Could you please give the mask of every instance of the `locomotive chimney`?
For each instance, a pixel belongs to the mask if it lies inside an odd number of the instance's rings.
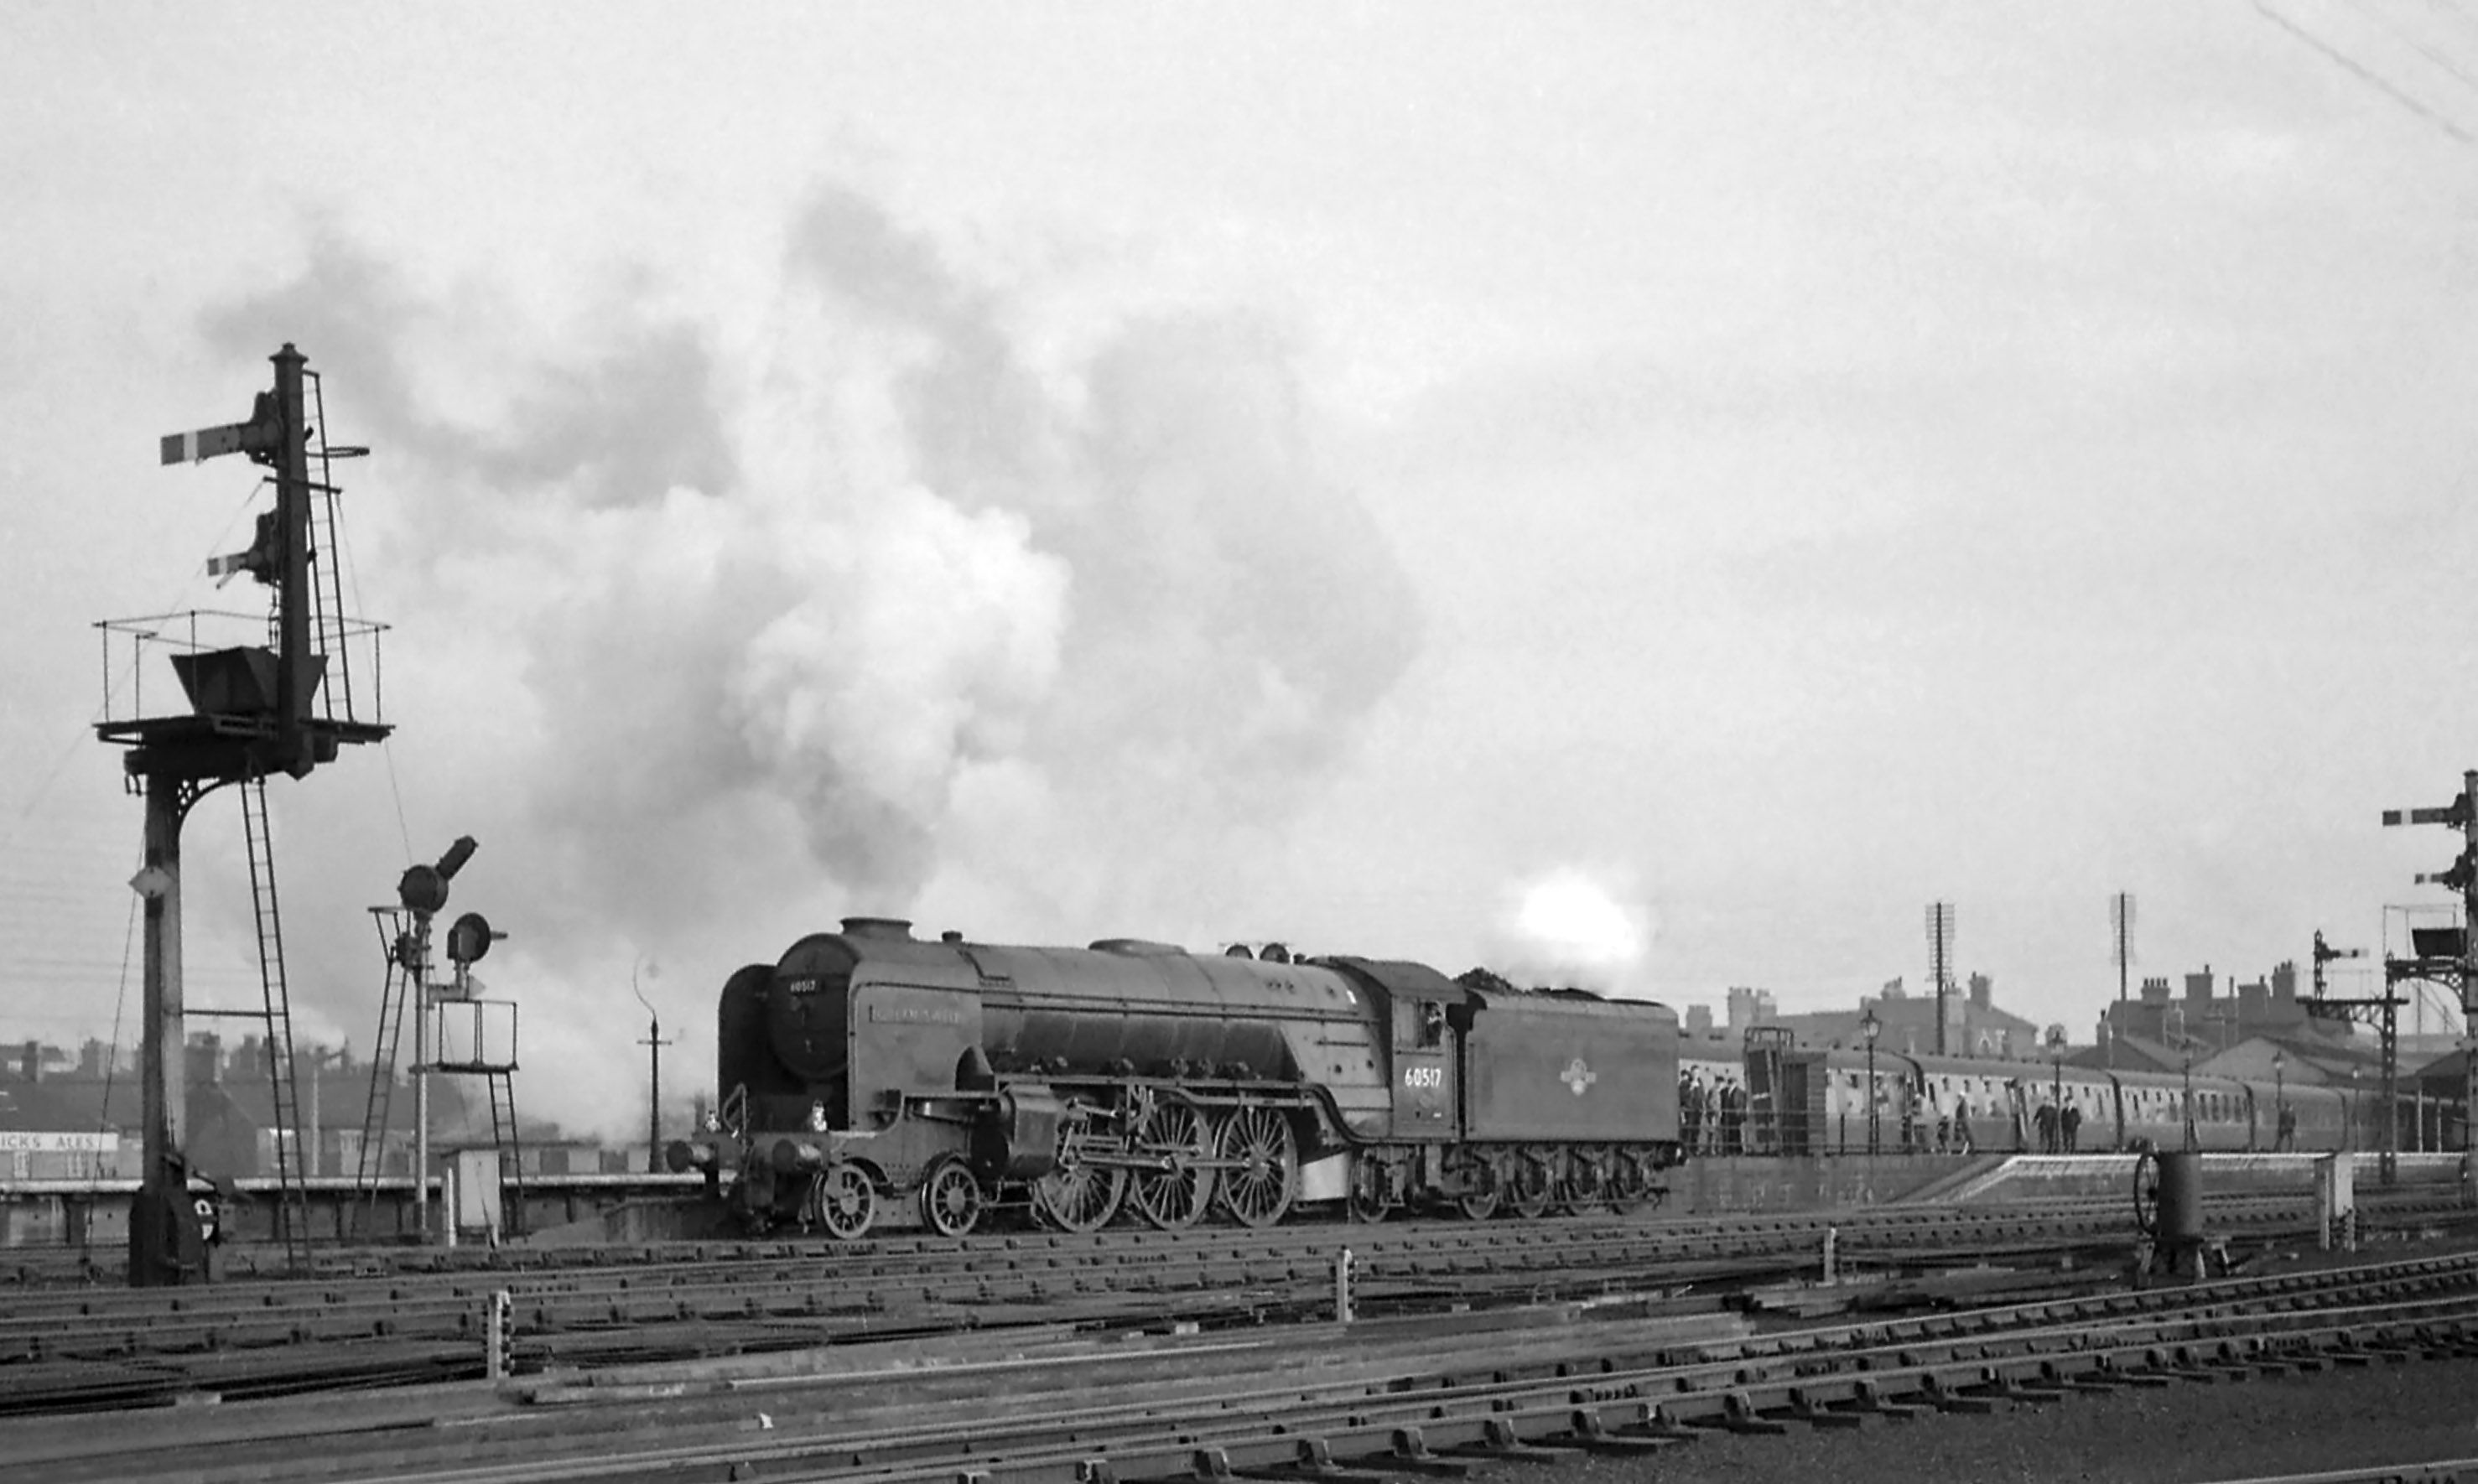
[[[844,918],[842,924],[845,935],[852,938],[910,941],[911,921],[902,918],[872,917],[848,917]]]

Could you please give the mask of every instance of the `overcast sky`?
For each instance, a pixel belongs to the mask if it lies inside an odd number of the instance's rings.
[[[2263,973],[2325,932],[2379,950],[2456,843],[2442,830],[2379,830],[2382,808],[2444,803],[2478,758],[2471,413],[2478,395],[2478,8],[2416,0],[2241,4],[737,7],[718,17],[612,4],[359,11],[15,4],[0,23],[0,537],[14,559],[0,589],[0,1027],[62,1041],[109,1032],[121,994],[140,812],[93,732],[109,672],[95,619],[263,600],[202,575],[266,502],[244,462],[157,468],[158,435],[242,417],[286,340],[322,371],[334,440],[374,448],[343,475],[355,606],[385,622],[389,743],[275,791],[279,880],[308,1021],[366,1048],[382,968],[365,909],[460,833],[483,843],[455,898],[512,932],[484,976],[523,1003],[527,1095],[570,1118],[614,1111],[641,1052],[631,969],[705,1076],[720,982],[849,912],[894,913],[994,941],[1245,940],[1572,977],[1682,1004],[1756,984],[1801,1011],[1926,971],[1925,906],[1957,904],[1959,967],[1994,976],[2001,1005],[2083,1039],[2114,986],[2107,898],[2137,895],[2137,973]],[[189,824],[192,999],[254,994],[238,809],[211,795]]]

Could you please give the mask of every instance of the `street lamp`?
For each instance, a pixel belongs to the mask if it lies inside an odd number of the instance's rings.
[[[2050,1152],[2063,1152],[2066,1147],[2063,1120],[2064,1107],[2061,1091],[2061,1060],[2065,1045],[2065,1034],[2061,1024],[2053,1024],[2048,1028],[2045,1039],[2052,1063],[2052,1122],[2054,1144]]]
[[[2183,1086],[2185,1148],[2189,1151],[2198,1148],[2194,1097],[2191,1086],[2192,1052],[2189,1048],[2185,1052],[2182,1065]]]
[[[2275,1150],[2286,1151],[2288,1144],[2288,1113],[2285,1095],[2285,1053],[2276,1047],[2271,1057],[2276,1082]]]
[[[659,1171],[662,1167],[660,1094],[660,1050],[666,1043],[660,1036],[658,1013],[641,990],[640,977],[659,978],[660,967],[645,954],[639,954],[631,968],[631,990],[649,1016],[649,1035],[644,1043],[649,1049],[649,1138],[648,1173]]]
[[[1868,1134],[1868,1151],[1872,1156],[1878,1152],[1880,1137],[1880,1110],[1875,1053],[1876,1044],[1883,1025],[1875,1014],[1872,1005],[1864,1007],[1860,1027],[1866,1047],[1869,1097],[1867,1124]]]

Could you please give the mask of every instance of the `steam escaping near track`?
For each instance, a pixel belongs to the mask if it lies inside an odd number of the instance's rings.
[[[209,341],[242,365],[290,339],[323,371],[339,436],[376,447],[346,498],[353,602],[393,625],[386,659],[392,754],[414,838],[400,841],[388,800],[281,811],[284,882],[333,884],[349,904],[286,911],[297,993],[357,1040],[374,1010],[380,962],[354,909],[458,832],[485,843],[458,895],[513,931],[491,977],[525,1004],[522,1091],[530,1106],[626,1140],[645,1115],[617,1102],[638,1020],[627,967],[647,950],[673,967],[653,996],[695,1069],[721,979],[847,912],[937,914],[982,935],[1089,936],[1095,923],[1193,928],[1248,847],[1312,795],[1415,653],[1419,623],[1408,582],[1366,512],[1317,473],[1317,412],[1279,326],[1229,306],[1113,308],[1108,286],[975,272],[858,190],[825,187],[797,214],[780,255],[596,305],[576,323],[528,324],[522,284],[420,289],[412,270],[328,237],[293,285],[210,316]],[[757,283],[754,299],[705,287]]]
[[[1519,985],[1573,986],[1624,995],[1636,994],[1654,934],[1650,910],[1581,868],[1560,868],[1510,892],[1508,911],[1497,929],[1492,968]]]

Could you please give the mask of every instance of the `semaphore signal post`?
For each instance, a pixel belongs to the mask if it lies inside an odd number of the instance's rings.
[[[334,552],[336,522],[332,461],[367,451],[329,444],[317,378],[289,342],[273,355],[274,386],[257,394],[249,418],[164,438],[160,448],[164,465],[242,453],[270,472],[274,508],[259,516],[249,549],[210,563],[210,576],[248,575],[273,591],[265,615],[190,612],[103,623],[108,677],[124,644],[134,672],[124,717],[116,688],[96,729],[102,741],[126,747],[127,786],[144,798],[143,865],[131,884],[144,899],[141,1189],[130,1220],[129,1280],[134,1287],[177,1284],[208,1277],[204,1236],[185,1157],[185,1031],[181,950],[181,829],[190,809],[201,795],[226,784],[241,784],[271,1058],[276,1074],[277,1157],[288,1194],[299,1191],[298,1169],[283,1168],[291,1048],[264,785],[271,775],[305,776],[347,746],[385,739],[376,686],[379,626],[345,617]],[[164,650],[190,703],[186,713],[143,715],[146,661]],[[306,1256],[306,1221],[290,1201],[280,1233],[295,1256]],[[357,689],[355,651],[362,651],[367,689]]]
[[[2461,904],[2461,925],[2456,929],[2420,930],[2413,935],[2415,958],[2403,962],[2400,975],[2449,984],[2457,989],[2464,1017],[2464,1149],[2473,1149],[2472,1118],[2478,1115],[2478,770],[2467,770],[2461,794],[2447,805],[2383,812],[2383,826],[2440,824],[2460,830],[2465,844],[2452,866],[2441,871],[2417,874],[2416,883],[2442,886],[2458,894]],[[2478,1185],[2467,1192],[2478,1199]]]

